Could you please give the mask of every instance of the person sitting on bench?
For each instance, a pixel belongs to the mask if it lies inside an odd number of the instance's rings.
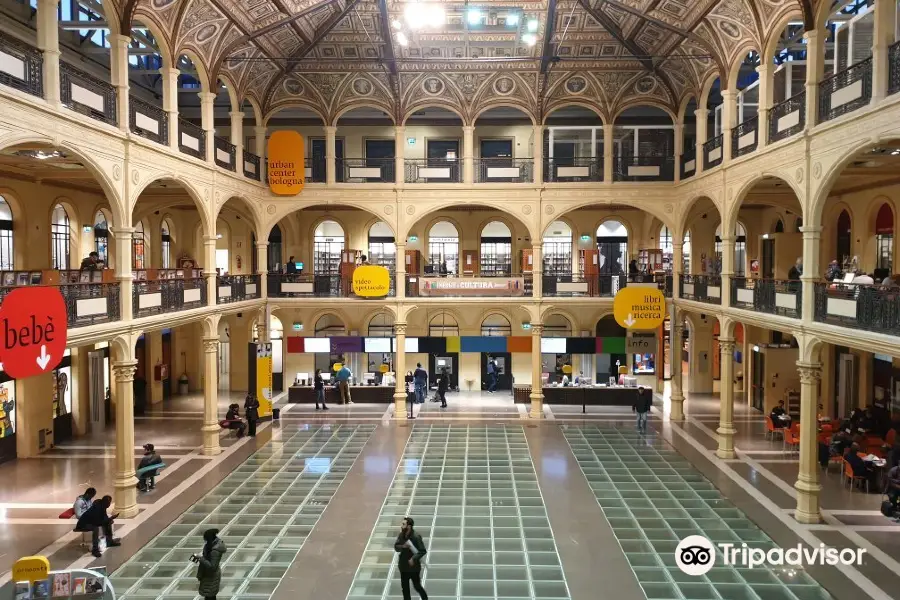
[[[246,425],[240,418],[239,413],[239,405],[235,403],[230,405],[225,417],[225,420],[220,424],[223,428],[235,430],[237,431],[237,437],[239,438],[243,437]]]
[[[83,514],[91,507],[93,500],[97,493],[95,488],[91,487],[86,490],[84,494],[77,497],[73,506],[73,513],[75,518],[80,519]]]
[[[119,515],[107,516],[107,509],[112,505],[112,497],[107,495],[100,500],[93,503],[83,515],[78,520],[75,531],[92,533],[92,554],[96,557],[101,557],[102,555],[99,549],[99,534],[102,527],[108,548],[121,545],[118,539],[113,539],[113,533],[112,526],[115,519]]]
[[[148,443],[143,446],[145,453],[138,466],[138,472],[140,470],[138,488],[141,491],[147,491],[155,488],[155,478],[158,474],[158,470],[149,469],[143,470],[147,467],[163,463],[162,459],[156,452],[153,444]]]

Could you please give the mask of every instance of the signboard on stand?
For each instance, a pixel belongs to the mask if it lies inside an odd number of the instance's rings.
[[[260,406],[258,410],[260,418],[272,417],[273,380],[272,342],[250,342],[249,349],[248,388],[255,394]]]
[[[4,370],[11,378],[20,379],[51,372],[61,362],[66,348],[67,336],[67,314],[65,302],[58,288],[41,286],[17,288],[6,295],[0,307],[0,335],[2,339],[0,346],[0,359]]]

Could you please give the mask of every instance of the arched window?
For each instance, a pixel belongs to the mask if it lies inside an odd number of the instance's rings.
[[[345,246],[344,230],[336,221],[326,220],[318,224],[314,233],[314,242],[313,271],[315,275],[336,275],[340,273],[341,256]]]
[[[484,319],[481,326],[481,336],[500,337],[508,337],[512,335],[512,330],[510,321],[504,316],[499,314],[491,314]]]
[[[133,234],[133,245],[132,260],[134,269],[147,269],[145,258],[145,239],[143,222],[139,221],[136,225]]]
[[[556,276],[572,274],[573,237],[571,228],[565,221],[555,221],[550,224],[543,238],[543,269],[544,275]]]
[[[894,218],[893,212],[891,206],[886,203],[880,207],[876,217],[875,229],[876,247],[876,268],[881,269],[886,269],[888,274],[892,274],[893,252],[893,240]]]
[[[666,225],[662,225],[659,236],[660,248],[663,253],[663,262],[665,271],[671,273],[674,267],[674,248],[673,235]],[[690,273],[690,231],[686,231],[683,238],[682,251],[683,273]]]
[[[386,267],[389,271],[393,272],[396,265],[396,246],[394,234],[390,227],[386,223],[379,221],[372,225],[368,234],[368,259],[370,263]]]
[[[166,269],[170,269],[172,264],[171,255],[171,244],[172,240],[171,231],[171,226],[167,219],[162,222],[161,227],[161,268]],[[255,257],[255,243],[254,248],[250,253]]]
[[[270,232],[268,239],[267,258],[267,268],[268,272],[282,272],[282,233],[279,226],[275,225]]]
[[[53,210],[51,220],[51,268],[59,270],[64,270],[69,269],[70,263],[70,256],[71,234],[69,217],[66,210],[61,204],[57,204]]]
[[[93,229],[95,250],[99,256],[99,260],[105,264],[108,263],[109,236],[108,223],[106,217],[102,211],[98,211],[95,216]]]
[[[779,218],[776,223],[774,229],[774,233],[783,233],[784,231],[784,222]]]
[[[452,274],[456,273],[459,259],[459,234],[456,228],[452,223],[445,221],[439,221],[431,227],[428,234],[429,240],[429,264],[435,273],[441,273],[445,268],[446,272]]]
[[[459,336],[459,328],[457,320],[451,315],[445,312],[441,312],[434,316],[429,322],[429,337],[454,337]]]
[[[746,251],[746,231],[742,223],[736,222],[733,236],[734,240],[734,275],[742,277],[745,273]],[[718,265],[721,266],[722,253],[721,222],[717,227],[715,234],[715,249]]]
[[[14,265],[13,223],[11,208],[2,196],[0,196],[0,270],[14,270]]]
[[[560,314],[551,314],[544,319],[543,332],[543,337],[573,337],[574,334],[572,325],[568,318]]]
[[[250,250],[251,262],[251,274],[256,274],[258,270],[258,260],[257,243],[257,239],[255,233],[251,233],[251,246]]]
[[[481,274],[485,276],[507,276],[511,274],[512,268],[512,251],[511,247],[512,235],[509,228],[504,222],[494,221],[487,224],[481,232],[480,249],[480,260]]]
[[[335,315],[327,313],[317,320],[314,330],[315,337],[331,337],[344,335],[345,331],[345,326],[341,319]]]
[[[613,220],[601,223],[597,231],[597,243],[599,251],[599,269],[601,275],[620,275],[625,273],[628,265],[628,235],[626,227],[620,222]]]
[[[368,325],[368,337],[389,337],[393,336],[394,317],[388,313],[379,313],[372,318]]]
[[[852,243],[852,224],[850,214],[844,209],[838,216],[836,236],[836,256],[839,265],[843,266],[850,260]]]

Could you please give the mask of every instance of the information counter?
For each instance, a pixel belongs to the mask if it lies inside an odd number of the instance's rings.
[[[393,403],[394,386],[350,386],[351,400],[356,403],[388,404]],[[311,386],[304,386],[292,385],[288,391],[288,403],[315,405],[315,392]],[[333,385],[326,385],[325,389],[326,403],[337,405],[341,402],[340,393]]]
[[[638,387],[610,386],[544,386],[542,390],[544,403],[551,405],[581,405],[584,413],[587,406],[633,406],[638,394]],[[514,403],[530,403],[531,386],[518,384],[514,386]]]

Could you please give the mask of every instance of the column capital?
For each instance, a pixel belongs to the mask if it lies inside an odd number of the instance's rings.
[[[233,119],[238,118],[242,119],[246,116],[245,115],[243,111],[237,110],[239,111],[231,111],[229,112],[229,116]]]
[[[131,239],[136,228],[112,227],[108,230],[112,233],[114,238],[119,239]]]
[[[110,42],[112,46],[117,44],[126,46],[131,43],[131,37],[119,34],[111,34],[106,37]]]
[[[256,248],[259,249],[263,249],[268,247],[270,242],[266,241],[257,241],[256,244]]]
[[[812,41],[816,40],[819,36],[819,31],[816,29],[811,29],[803,33],[802,37],[808,41]]]
[[[709,110],[705,108],[699,108],[694,111],[695,117],[704,117],[708,116],[709,112]]]
[[[543,330],[543,323],[531,323],[531,328],[532,336],[541,337]]]
[[[732,89],[727,89],[720,92],[724,100],[725,99],[735,99],[737,95],[737,91],[736,91]]]
[[[732,356],[735,349],[735,340],[728,338],[721,338],[720,336],[719,341],[720,351],[723,356]]]
[[[401,134],[405,132],[407,126],[403,125],[395,125],[394,128],[395,133]]]
[[[475,129],[476,128],[472,125],[464,125],[462,128],[465,134],[466,133],[473,133]]]
[[[804,239],[817,239],[821,237],[821,234],[824,228],[821,226],[801,226],[800,230],[803,235]]]
[[[215,244],[219,238],[215,235],[204,235],[203,237],[204,245]]]
[[[761,61],[759,65],[755,69],[757,73],[761,75],[770,71],[770,70],[774,70],[767,62]]]
[[[797,365],[800,376],[801,384],[816,384],[820,381],[822,373],[821,364],[813,363],[808,363],[797,361]]]
[[[210,103],[214,102],[216,98],[216,94],[211,92],[199,92],[197,94],[201,101],[201,103]]]
[[[204,353],[214,353],[218,351],[219,343],[219,337],[203,337],[202,342],[203,340]]]
[[[407,329],[407,322],[394,322],[394,331],[396,335],[406,335]]]
[[[328,125],[324,126],[325,133],[328,135],[335,135],[337,130],[337,126],[335,125]]]
[[[112,362],[112,369],[115,383],[125,383],[133,381],[138,364],[137,360],[129,360],[125,361]]]
[[[262,135],[264,135],[267,129],[267,127],[265,126],[261,126],[257,125],[255,126],[254,127],[254,132],[255,132],[257,136]]]

